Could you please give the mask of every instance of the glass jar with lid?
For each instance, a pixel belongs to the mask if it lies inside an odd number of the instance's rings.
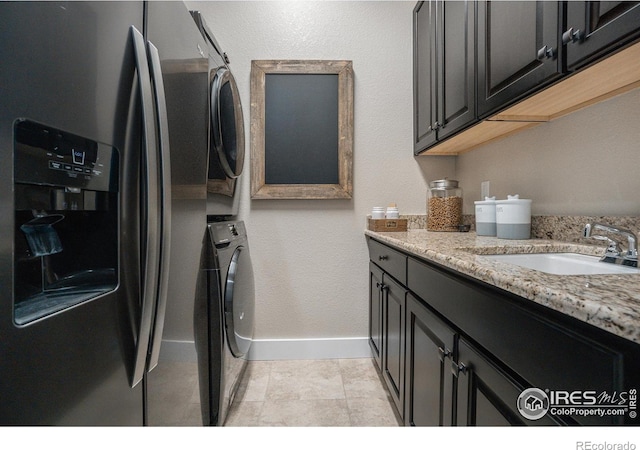
[[[446,179],[431,181],[429,187],[427,203],[427,230],[432,231],[459,231],[459,228],[462,223],[462,209],[463,193],[457,180]]]

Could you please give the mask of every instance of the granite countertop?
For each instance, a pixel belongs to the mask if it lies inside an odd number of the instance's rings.
[[[604,247],[541,239],[519,240],[506,240],[493,237],[477,236],[474,232],[462,233],[430,232],[424,229],[411,229],[406,232],[375,232],[365,229],[365,234],[406,252],[457,271],[583,321],[634,342],[640,343],[640,274],[608,275],[555,275],[478,257],[483,254],[536,253],[568,252],[599,256],[604,254]]]

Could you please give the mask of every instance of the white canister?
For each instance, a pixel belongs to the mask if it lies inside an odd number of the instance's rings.
[[[371,217],[372,215],[372,219],[384,219],[385,217],[385,208],[383,207],[373,207]]]
[[[475,207],[476,233],[479,236],[496,236],[496,202],[495,197],[485,197],[485,200],[481,201],[474,201]]]
[[[507,196],[507,200],[496,200],[496,234],[498,238],[511,239],[529,239],[531,234],[531,199],[520,199],[518,194],[511,196]]]

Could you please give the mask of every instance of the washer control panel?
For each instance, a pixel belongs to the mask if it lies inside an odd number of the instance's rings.
[[[240,221],[236,222],[215,222],[209,223],[209,226],[213,240],[215,246],[226,246],[234,240],[246,238],[246,232],[244,222]]]

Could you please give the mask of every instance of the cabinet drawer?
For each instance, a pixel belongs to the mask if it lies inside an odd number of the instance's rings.
[[[397,280],[402,284],[406,286],[407,278],[407,259],[406,255],[370,238],[369,237],[368,242],[370,260],[372,261]]]
[[[624,367],[622,354],[606,343],[605,332],[591,331],[588,337],[574,330],[584,330],[584,324],[551,310],[547,310],[525,300],[431,266],[413,259],[408,260],[408,287],[451,322],[465,335],[477,343],[498,361],[534,387],[545,389],[569,391],[595,390],[599,392],[619,392],[632,387],[629,383],[637,380],[624,380]],[[604,418],[576,418],[579,423],[590,424],[614,424],[620,420],[614,417]]]

